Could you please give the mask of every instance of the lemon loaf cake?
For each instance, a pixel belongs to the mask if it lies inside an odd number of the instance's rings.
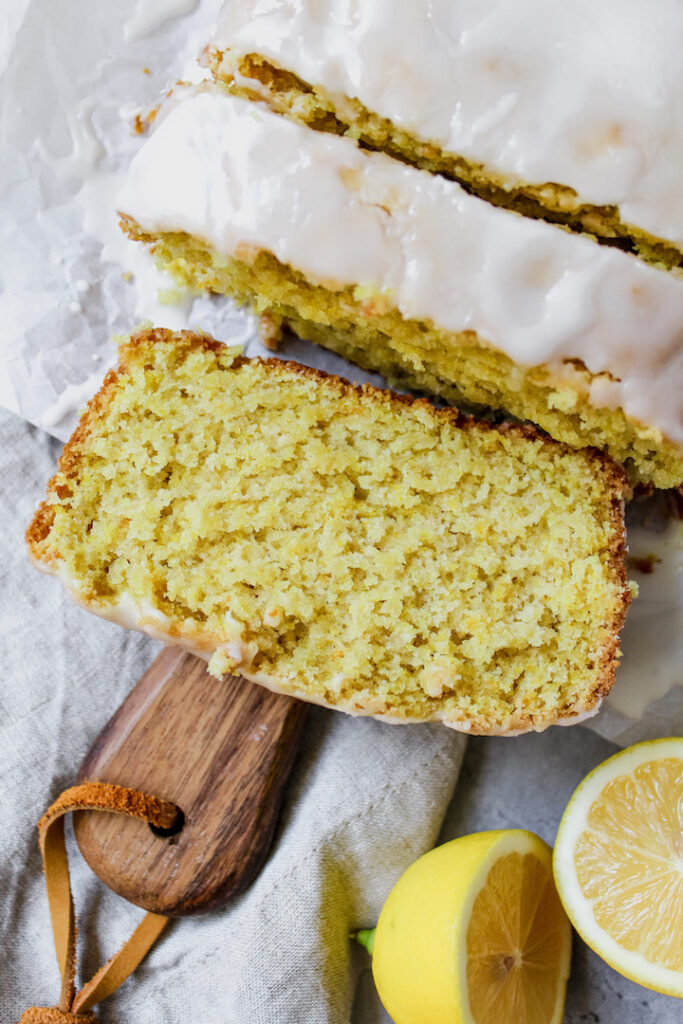
[[[32,557],[40,568],[57,575],[73,597],[92,611],[208,657],[213,674],[234,672],[270,688],[328,706],[398,722],[434,720],[478,734],[538,729],[593,713],[613,682],[621,627],[630,595],[624,567],[623,499],[628,486],[622,470],[599,452],[575,451],[522,426],[497,427],[371,386],[360,388],[293,363],[244,359],[209,337],[147,328],[121,346],[119,369],[110,372],[65,449],[57,472],[26,536]]]
[[[124,230],[154,247],[158,262],[184,284],[230,294],[360,365],[454,403],[493,407],[532,422],[566,444],[603,448],[628,468],[633,480],[668,488],[683,481],[683,281],[622,252],[491,205],[466,193],[457,183],[362,149],[351,139],[314,131],[270,111],[265,105],[236,98],[215,87],[179,88],[157,120],[153,133],[135,157],[118,201]]]
[[[241,95],[264,97],[274,108],[315,128],[352,135],[365,145],[460,181],[485,198],[634,249],[649,260],[679,268],[683,262],[683,191],[679,182],[683,158],[683,61],[683,6],[676,0],[566,0],[549,8],[545,0],[404,0],[363,0],[362,5],[336,0],[321,5],[317,0],[229,0],[207,54],[212,70]]]

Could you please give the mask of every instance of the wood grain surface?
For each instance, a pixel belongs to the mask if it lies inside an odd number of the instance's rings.
[[[162,652],[94,742],[81,767],[78,778],[110,782],[143,790],[177,803],[185,819],[178,833],[167,837],[156,836],[145,822],[113,814],[81,812],[73,817],[77,842],[90,867],[108,886],[128,900],[148,910],[176,917],[210,910],[244,889],[260,870],[272,840],[281,799],[295,755],[307,705],[234,676],[219,680],[207,674],[205,662],[174,647]]]

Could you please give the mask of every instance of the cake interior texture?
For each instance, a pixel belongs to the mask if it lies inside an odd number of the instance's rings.
[[[334,351],[362,367],[382,373],[389,382],[440,397],[450,404],[501,410],[520,420],[534,423],[556,439],[577,448],[597,446],[626,467],[632,482],[664,488],[677,487],[683,480],[683,451],[654,428],[634,422],[620,408],[597,407],[590,401],[589,386],[593,378],[583,365],[573,365],[571,378],[560,384],[553,380],[547,366],[523,367],[492,347],[482,344],[474,331],[454,332],[438,328],[432,322],[405,319],[384,296],[377,296],[362,287],[337,289],[315,284],[265,251],[249,253],[242,259],[226,257],[201,240],[181,232],[152,235],[141,230],[130,218],[122,217],[122,227],[131,236],[153,247],[157,263],[182,286],[232,295],[259,313],[286,324],[298,335]]]
[[[233,671],[279,690],[348,711],[408,721],[434,719],[478,733],[538,728],[594,709],[614,681],[619,632],[630,596],[624,568],[622,498],[628,487],[622,471],[599,453],[570,450],[523,427],[497,428],[384,391],[356,387],[313,370],[276,360],[246,360],[208,337],[148,329],[123,344],[119,369],[110,373],[65,450],[47,497],[26,534],[32,556],[42,569],[56,573],[79,600],[103,616],[116,617],[117,606],[136,607],[142,629],[146,615],[163,622],[168,638],[205,654],[215,675]]]
[[[553,181],[541,184],[507,182],[494,169],[472,161],[456,153],[447,152],[435,143],[419,138],[370,110],[354,97],[335,97],[319,84],[304,82],[290,71],[257,54],[240,54],[214,48],[208,51],[207,59],[216,79],[224,83],[235,95],[266,100],[273,110],[315,129],[351,137],[368,149],[381,151],[418,168],[442,175],[459,183],[469,191],[495,205],[514,210],[524,215],[563,225],[571,230],[591,235],[601,242],[634,252],[646,261],[666,269],[683,273],[683,252],[673,243],[654,236],[636,225],[624,223],[617,205],[597,205],[583,202],[573,188]]]

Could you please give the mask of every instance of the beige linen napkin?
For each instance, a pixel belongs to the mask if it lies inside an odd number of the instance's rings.
[[[440,726],[392,726],[314,708],[311,713],[285,801],[277,836],[268,862],[253,886],[223,911],[173,924],[132,978],[96,1012],[101,1020],[128,1024],[348,1024],[357,977],[368,962],[365,953],[347,940],[351,927],[374,924],[386,895],[404,869],[435,842],[459,772],[464,738]],[[4,411],[0,415],[0,628],[0,981],[0,1020],[12,1022],[30,1005],[56,1003],[59,986],[37,843],[36,822],[49,803],[71,782],[89,744],[157,653],[159,645],[94,617],[69,602],[55,580],[42,576],[30,565],[23,546],[23,531],[55,465],[59,444]],[[72,877],[81,931],[79,948],[86,977],[131,933],[142,913],[105,891],[71,845]]]

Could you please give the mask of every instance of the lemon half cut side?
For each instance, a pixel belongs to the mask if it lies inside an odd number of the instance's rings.
[[[555,879],[564,907],[576,929],[589,946],[619,973],[646,987],[668,995],[683,997],[683,738],[670,738],[641,743],[615,754],[587,776],[574,793],[560,823],[553,860]]]
[[[404,873],[390,894],[381,913],[374,938],[373,972],[379,996],[395,1024],[557,1024],[561,1021],[570,962],[571,930],[553,883],[551,849],[535,834],[516,829],[478,833],[456,839],[425,854]]]

